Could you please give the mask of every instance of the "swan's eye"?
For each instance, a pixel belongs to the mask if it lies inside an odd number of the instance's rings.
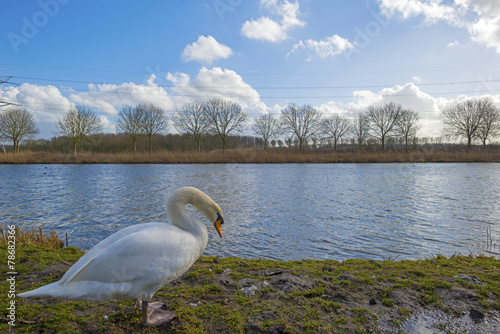
[[[220,213],[218,211],[217,213],[217,221],[221,221],[221,224],[224,224],[224,221]]]

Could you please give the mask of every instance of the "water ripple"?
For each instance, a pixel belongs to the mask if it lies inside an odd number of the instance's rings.
[[[290,260],[310,258],[344,260],[348,258],[420,258],[440,254],[451,255],[457,252],[466,254],[470,252],[496,254],[499,250],[486,248],[486,229],[489,225],[495,243],[500,244],[500,181],[499,164],[338,164],[232,165],[209,164],[205,165],[44,165],[0,166],[0,225],[15,223],[28,227],[41,226],[45,229],[55,229],[68,234],[71,244],[86,249],[121,228],[139,223],[158,222],[167,220],[165,205],[168,196],[176,189],[183,186],[195,186],[214,198],[225,211],[224,239],[219,239],[211,228],[206,254],[213,255]]]

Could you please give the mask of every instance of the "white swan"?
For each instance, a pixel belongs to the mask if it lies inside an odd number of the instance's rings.
[[[18,294],[21,297],[45,296],[90,301],[102,301],[112,299],[135,299],[142,309],[142,321],[145,326],[158,326],[174,318],[175,314],[161,310],[162,302],[148,304],[155,292],[169,282],[175,280],[188,270],[204,251],[208,240],[208,232],[206,226],[186,210],[186,205],[191,204],[204,214],[209,221],[213,222],[217,232],[222,238],[221,225],[223,221],[221,209],[211,198],[196,188],[186,187],[174,192],[167,202],[167,213],[172,224],[160,223],[150,223],[134,225],[123,229],[111,235],[96,245],[77,261],[65,274],[60,281],[46,285],[34,290]]]

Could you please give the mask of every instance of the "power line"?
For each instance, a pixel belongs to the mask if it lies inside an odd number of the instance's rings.
[[[241,73],[238,75],[249,76],[319,76],[342,75],[352,75],[375,74],[415,73],[416,72],[440,72],[457,71],[472,70],[495,69],[500,69],[500,66],[480,66],[476,67],[445,68],[433,69],[419,69],[397,70],[372,71],[334,72],[320,72],[298,73],[267,73],[253,72]],[[33,68],[55,70],[73,71],[88,72],[109,73],[136,74],[154,74],[156,73],[146,69],[142,71],[115,70],[109,69],[76,68],[68,67],[43,66],[33,65],[25,65],[0,63],[0,66],[23,68]],[[186,74],[194,75],[199,73],[188,73]]]
[[[362,88],[384,88],[391,87],[391,84],[365,85],[350,85],[328,86],[257,86],[253,87],[251,86],[247,87],[219,86],[202,86],[192,85],[178,86],[171,84],[173,85],[157,85],[154,87],[176,89],[224,89],[247,90],[309,90],[322,89],[320,90],[329,89],[354,89],[359,90]],[[483,84],[486,82],[489,84],[494,83],[500,83],[500,80],[474,80],[472,81],[466,81],[423,83],[418,83],[418,86],[446,86],[468,84]],[[61,79],[17,76],[11,76],[19,79],[45,81],[52,81],[70,83],[76,83],[100,85],[121,85],[125,83],[118,84],[112,83],[98,83],[86,81]],[[393,83],[392,86],[396,86]]]

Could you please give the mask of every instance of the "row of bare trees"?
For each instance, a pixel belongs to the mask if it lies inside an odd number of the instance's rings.
[[[137,141],[140,137],[145,136],[148,138],[149,147],[151,153],[153,150],[153,140],[154,136],[164,132],[168,124],[168,120],[164,110],[151,104],[140,104],[134,107],[132,106],[123,106],[119,114],[117,126],[121,132],[127,134],[131,138],[134,148],[135,153],[137,150]]]
[[[351,137],[360,147],[370,139],[377,139],[381,144],[382,151],[385,151],[386,140],[391,137],[398,137],[403,139],[407,150],[410,143],[416,138],[421,126],[419,114],[411,109],[405,109],[399,104],[391,102],[378,106],[370,106],[365,112],[361,112],[353,120],[338,113],[325,117],[316,109],[308,105],[299,107],[293,103],[282,109],[279,118],[275,118],[269,115],[264,115],[257,118],[253,125],[253,131],[263,139],[265,147],[271,138],[284,134],[292,135],[297,142],[300,150],[303,151],[310,140],[320,138],[333,141],[335,151],[340,138]],[[458,138],[465,138],[469,150],[473,140],[478,139],[485,145],[487,141],[500,135],[500,112],[490,98],[475,98],[464,101],[444,110],[441,115],[444,126],[443,135]]]
[[[187,103],[181,108],[175,111],[172,119],[175,129],[181,133],[187,133],[193,136],[200,151],[201,147],[201,139],[204,134],[210,133],[218,135],[221,139],[223,151],[226,150],[228,136],[232,133],[238,133],[249,116],[243,109],[241,105],[235,102],[218,98],[212,98],[202,103],[196,102]]]
[[[469,149],[474,139],[480,140],[485,147],[488,139],[496,137],[500,135],[500,113],[498,108],[496,108],[493,102],[490,98],[481,98],[479,99],[472,99],[466,100],[454,106],[443,111],[442,115],[444,126],[444,132],[449,135],[455,137],[464,137],[467,141],[467,148]]]
[[[341,114],[323,115],[315,108],[309,105],[299,106],[292,104],[285,106],[277,117],[267,114],[254,119],[251,128],[262,140],[266,149],[270,141],[281,136],[287,136],[286,142],[297,142],[300,151],[304,151],[309,142],[321,139],[331,141],[336,151],[338,142],[344,138],[350,138],[360,146],[373,138],[379,141],[384,152],[387,138],[396,137],[403,138],[406,148],[417,137],[417,133],[421,127],[419,113],[391,102],[380,106],[372,106],[352,119]],[[204,102],[190,102],[175,110],[171,119],[174,127],[180,133],[192,135],[200,151],[202,137],[207,134],[214,134],[220,137],[223,150],[226,149],[228,136],[236,134],[241,131],[249,116],[237,102],[214,97]],[[488,140],[500,135],[500,113],[490,98],[467,99],[441,112],[445,135],[465,139],[469,148],[474,140],[479,140],[485,145]],[[118,131],[129,136],[136,152],[138,139],[147,136],[151,153],[155,135],[166,133],[169,121],[164,110],[151,104],[140,104],[136,106],[123,106],[120,111],[117,124]],[[58,120],[55,133],[66,137],[70,140],[75,153],[79,145],[91,135],[103,130],[103,123],[93,110],[85,106],[76,106]],[[0,139],[12,140],[15,152],[19,152],[19,143],[24,139],[32,137],[39,132],[33,114],[23,107],[12,107],[0,113]]]
[[[308,105],[300,107],[292,103],[282,109],[279,118],[275,118],[269,115],[264,115],[257,118],[253,125],[253,130],[265,141],[265,148],[271,138],[283,135],[291,135],[298,143],[299,148],[302,152],[306,147],[308,142],[315,138],[331,140],[336,151],[338,142],[343,138],[351,135],[361,147],[370,137],[379,139],[384,151],[386,139],[393,136],[403,136],[407,146],[410,139],[414,137],[420,127],[418,114],[394,103],[389,103],[378,107],[371,107],[364,113],[360,113],[355,119],[351,119],[339,113],[324,117],[318,110]]]

